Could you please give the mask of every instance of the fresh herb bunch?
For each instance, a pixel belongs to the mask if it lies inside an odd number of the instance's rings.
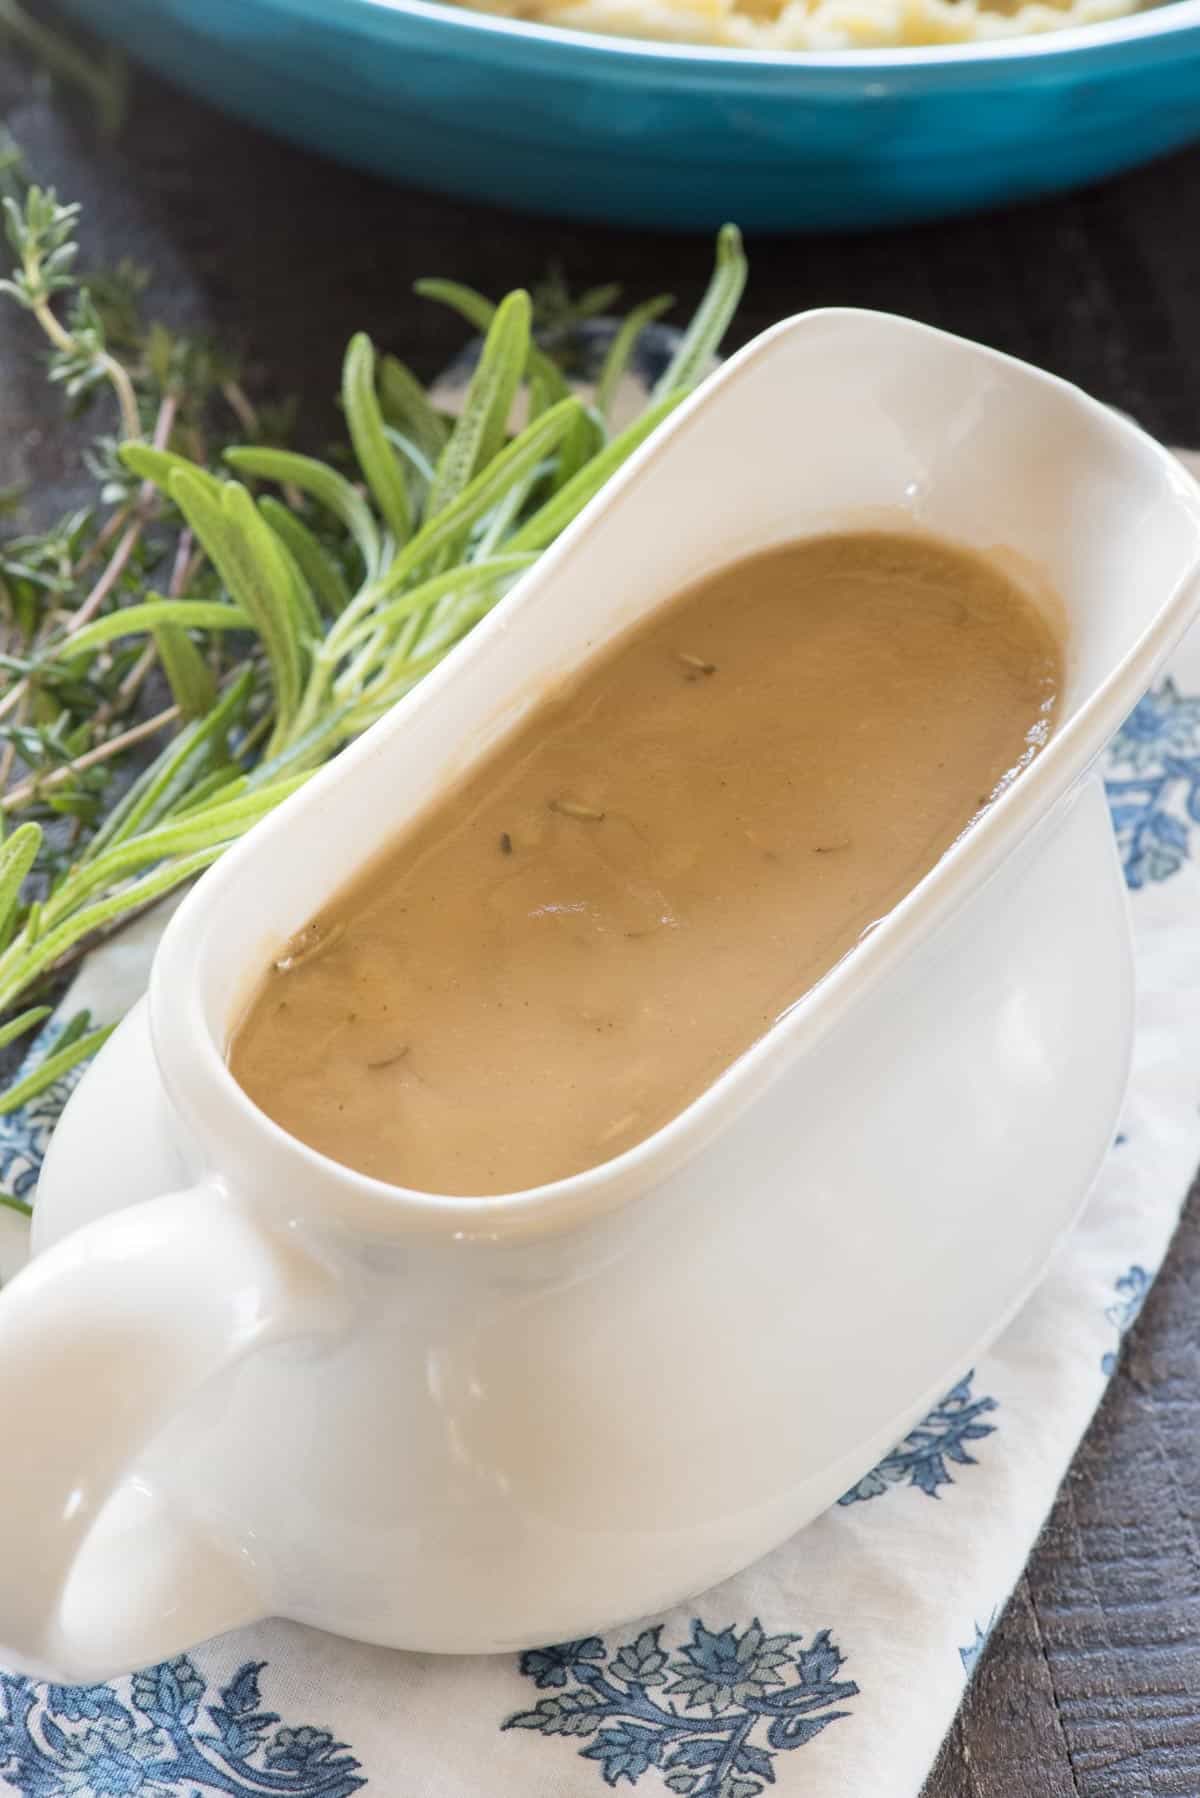
[[[43,1021],[37,991],[100,937],[194,876],[420,680],[502,596],[704,374],[737,306],[747,271],[737,228],[721,230],[710,287],[640,417],[618,432],[609,427],[613,400],[642,328],[671,304],[662,296],[633,309],[615,334],[591,404],[573,395],[523,290],[496,304],[452,281],[421,281],[417,291],[458,311],[483,342],[459,415],[444,414],[409,368],[359,333],[346,349],[341,392],[351,473],[279,445],[242,392],[234,367],[210,348],[143,322],[141,271],[85,281],[76,275],[78,209],[32,186],[3,200],[15,268],[0,288],[34,317],[50,345],[49,376],[78,407],[107,390],[119,416],[119,436],[99,438],[89,460],[98,502],[39,535],[0,535],[0,1049]],[[40,1070],[0,1095],[0,1112],[25,1101],[97,1048],[104,1034],[74,1021]],[[597,289],[573,304],[557,278],[542,298],[553,324],[609,306],[617,290]]]

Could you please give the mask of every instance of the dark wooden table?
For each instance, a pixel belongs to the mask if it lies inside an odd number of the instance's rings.
[[[137,80],[130,121],[116,145],[99,144],[86,116],[53,102],[24,69],[0,63],[0,112],[24,148],[35,176],[85,204],[87,256],[108,263],[130,254],[156,270],[156,311],[244,346],[252,385],[302,395],[301,434],[319,445],[334,426],[332,403],[344,340],[359,326],[431,375],[461,341],[457,323],[409,293],[416,276],[444,272],[492,292],[537,280],[556,259],[576,286],[619,278],[632,298],[670,287],[690,305],[707,274],[710,244],[506,215],[384,185],[323,163],[219,116],[146,75]],[[926,1798],[1200,1798],[1200,1250],[1200,1186],[1196,1189],[1168,1261],[1126,1346],[1120,1369],[1055,1506],[1033,1559],[983,1658],[967,1702],[928,1784]],[[751,287],[737,327],[738,339],[801,307],[836,302],[892,309],[980,339],[1063,374],[1131,413],[1170,443],[1200,445],[1200,149],[1070,199],[944,226],[859,237],[753,241]],[[0,313],[0,486],[21,477],[66,505],[78,480],[73,439],[47,398],[30,336],[8,308]]]

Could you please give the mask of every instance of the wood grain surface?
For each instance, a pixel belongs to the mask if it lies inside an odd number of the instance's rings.
[[[705,281],[710,244],[513,216],[400,189],[330,166],[224,118],[144,74],[136,80],[130,121],[116,145],[100,144],[86,114],[58,103],[24,67],[0,60],[0,114],[23,146],[36,177],[86,204],[86,256],[107,263],[130,255],[155,269],[154,311],[242,345],[256,390],[301,396],[300,436],[318,448],[336,426],[332,400],[345,338],[360,326],[431,376],[462,339],[456,322],[409,292],[418,275],[444,272],[493,292],[538,279],[558,260],[574,286],[619,278],[632,299],[667,288],[689,306]],[[1123,1359],[929,1781],[924,1798],[1200,1798],[1200,1187],[1196,1188],[1168,1261],[1126,1343]],[[985,341],[1065,375],[1134,415],[1167,442],[1200,444],[1200,151],[1188,152],[1090,193],[975,220],[865,237],[756,240],[738,339],[807,305],[845,303],[893,309]],[[0,482],[29,481],[41,512],[62,510],[80,489],[77,438],[46,394],[35,336],[8,307],[0,311]]]

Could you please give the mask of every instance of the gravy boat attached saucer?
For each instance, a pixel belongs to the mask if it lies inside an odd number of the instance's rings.
[[[271,1612],[389,1646],[476,1653],[575,1637],[669,1605],[733,1574],[838,1498],[961,1375],[1025,1297],[1085,1196],[1115,1130],[1131,1049],[1132,973],[1124,890],[1095,761],[1197,609],[1200,489],[1149,437],[1056,379],[919,325],[867,313],[824,310],[781,323],[735,357],[667,423],[447,663],[208,872],[171,920],[155,959],[149,1004],[109,1044],[69,1107],[47,1161],[35,1217],[35,1259],[0,1297],[0,1390],[9,1459],[0,1631],[8,1659],[79,1682],[171,1656],[203,1637]],[[233,1025],[271,955],[391,836],[455,782],[563,676],[648,609],[714,566],[789,538],[864,525],[920,529],[999,556],[1059,597],[1067,651],[1059,729],[1038,759],[859,946],[670,1125],[610,1163],[537,1190],[476,1200],[396,1189],[338,1166],[285,1135],[250,1104],[224,1065]]]

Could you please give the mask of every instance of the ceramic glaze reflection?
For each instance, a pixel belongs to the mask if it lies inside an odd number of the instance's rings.
[[[1058,648],[1047,622],[1007,577],[982,558],[924,536],[859,531],[795,542],[728,566],[670,602],[593,664],[284,949],[235,1040],[230,1064],[245,1090],[285,1129],[339,1161],[400,1185],[456,1194],[513,1191],[565,1177],[611,1158],[673,1118],[906,894],[1047,736],[1060,677]]]

